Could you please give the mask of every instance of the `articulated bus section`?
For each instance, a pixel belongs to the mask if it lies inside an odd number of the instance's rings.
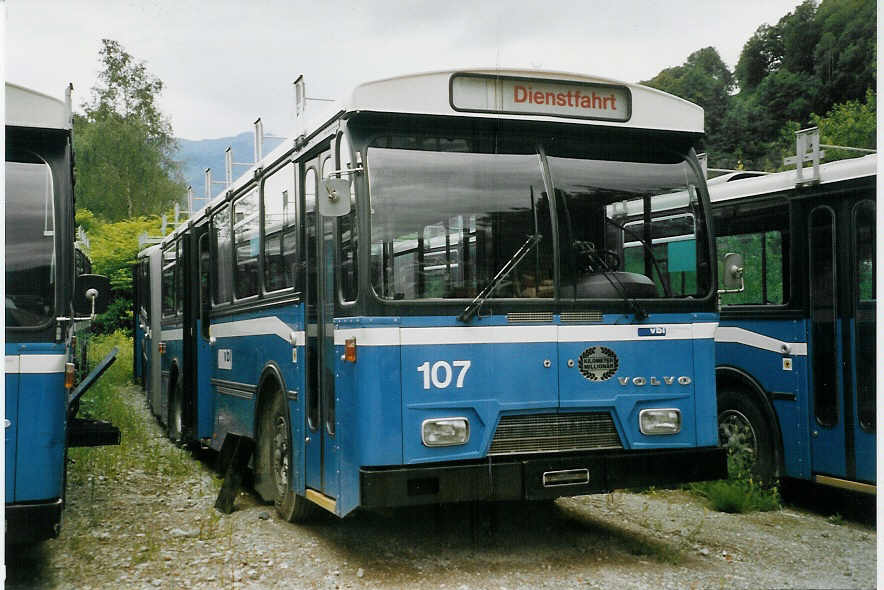
[[[721,325],[716,334],[716,371],[723,444],[750,457],[760,475],[790,477],[875,494],[876,470],[875,414],[876,408],[875,275],[877,155],[819,165],[816,177],[802,180],[794,171],[749,178],[726,177],[710,183],[719,253],[732,252],[743,256],[743,291],[722,295]]]

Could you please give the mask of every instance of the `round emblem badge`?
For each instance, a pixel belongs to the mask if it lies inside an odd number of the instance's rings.
[[[607,347],[598,346],[588,348],[581,353],[578,360],[578,367],[582,375],[587,379],[593,381],[604,381],[609,379],[617,372],[619,365],[619,361],[615,352]]]

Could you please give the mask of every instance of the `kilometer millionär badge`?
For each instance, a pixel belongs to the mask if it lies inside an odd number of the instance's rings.
[[[591,381],[604,381],[609,379],[617,372],[619,365],[619,361],[615,352],[607,347],[598,346],[588,348],[582,352],[578,360],[578,367],[582,375],[587,379]]]

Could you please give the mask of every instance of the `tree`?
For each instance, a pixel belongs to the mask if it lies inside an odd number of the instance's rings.
[[[857,100],[834,105],[832,109],[823,116],[812,115],[812,121],[820,130],[821,143],[849,147],[872,149],[876,148],[877,123],[876,118],[876,95],[870,88],[866,94],[865,102]],[[830,161],[839,159],[856,157],[856,152],[826,148],[826,160]]]
[[[131,334],[133,313],[133,287],[132,268],[139,250],[138,237],[144,233],[153,236],[160,235],[161,220],[158,216],[132,218],[110,223],[95,216],[90,210],[80,208],[76,214],[76,223],[86,231],[89,239],[88,254],[92,262],[93,272],[109,277],[111,285],[111,303],[107,311],[97,317],[93,323],[93,330],[102,333],[109,333],[119,329]]]
[[[716,49],[707,47],[691,53],[683,65],[665,69],[652,79],[641,83],[675,95],[695,103],[703,107],[705,112],[706,140],[707,146],[714,145],[719,141],[722,122],[729,107],[730,95],[734,83],[733,76],[722,60]]]
[[[148,73],[144,64],[137,61],[115,41],[103,39],[100,54],[103,69],[99,75],[99,84],[92,89],[92,100],[83,105],[84,114],[74,116],[74,142],[76,157],[76,191],[77,205],[90,210],[103,219],[115,221],[135,216],[157,214],[170,208],[174,203],[183,201],[185,191],[179,165],[173,158],[177,148],[171,125],[158,108],[156,100],[164,85],[159,79]]]

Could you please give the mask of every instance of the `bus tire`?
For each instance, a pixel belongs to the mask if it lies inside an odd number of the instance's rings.
[[[177,443],[182,441],[183,437],[183,387],[181,379],[176,379],[174,385],[170,390],[169,411],[167,426],[167,433],[170,440]]]
[[[762,409],[758,404],[754,395],[746,391],[737,389],[724,389],[719,391],[717,398],[718,404],[719,444],[728,450],[728,466],[732,476],[748,471],[752,477],[764,483],[770,483],[776,476],[776,460],[773,433]]]
[[[305,522],[314,518],[318,512],[318,507],[302,496],[298,495],[293,488],[293,469],[291,437],[291,425],[282,392],[276,391],[262,418],[258,447],[259,459],[259,470],[265,466],[269,473],[259,473],[256,479],[272,485],[273,491],[273,499],[277,513],[285,522]]]

